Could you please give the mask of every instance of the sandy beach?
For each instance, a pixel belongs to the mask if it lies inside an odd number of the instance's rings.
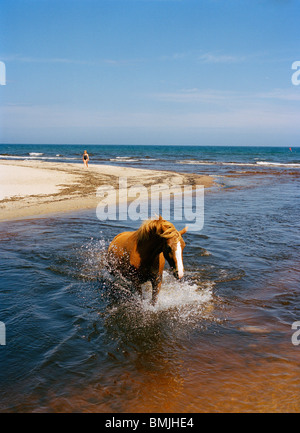
[[[150,170],[127,167],[120,167],[109,165],[94,165],[90,164],[87,170],[81,164],[67,163],[57,163],[41,161],[2,161],[0,165],[0,220],[7,220],[16,219],[95,208],[99,202],[96,192],[100,186],[111,185],[117,189],[119,185],[119,177],[127,178],[127,186],[142,185],[148,189],[153,185],[166,184],[170,186],[179,185],[202,185],[210,188],[214,182],[213,177],[167,171]]]

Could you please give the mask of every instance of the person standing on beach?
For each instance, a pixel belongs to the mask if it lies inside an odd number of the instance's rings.
[[[84,150],[83,158],[84,166],[84,167],[88,168],[89,155],[88,154],[86,150]]]

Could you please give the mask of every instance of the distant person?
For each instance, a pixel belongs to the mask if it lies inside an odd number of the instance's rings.
[[[84,167],[88,168],[89,155],[88,154],[86,150],[84,150],[83,158],[84,166]]]

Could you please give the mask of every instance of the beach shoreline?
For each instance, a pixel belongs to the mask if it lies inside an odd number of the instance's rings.
[[[173,172],[111,165],[90,164],[88,169],[84,168],[83,164],[39,161],[1,161],[0,166],[0,221],[4,221],[44,216],[84,210],[95,209],[99,203],[100,199],[96,194],[98,188],[109,185],[118,190],[120,178],[126,179],[127,188],[143,185],[149,192],[152,185],[159,185],[164,184],[170,187],[178,187],[179,191],[183,185],[191,185],[195,188],[202,185],[207,189],[215,184],[213,176]],[[147,193],[143,198],[148,198]]]

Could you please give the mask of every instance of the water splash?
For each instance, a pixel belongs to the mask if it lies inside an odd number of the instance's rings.
[[[172,275],[165,270],[163,273],[163,281],[161,289],[159,293],[157,301],[155,305],[151,305],[151,287],[143,287],[143,293],[142,304],[144,309],[156,312],[177,308],[183,308],[189,306],[198,308],[212,301],[213,297],[212,289],[215,283],[211,282],[196,283],[188,280],[178,281]]]
[[[97,280],[104,271],[106,266],[106,255],[107,245],[105,240],[101,238],[97,240],[92,238],[76,252],[77,258],[76,262],[79,276],[86,280]]]
[[[77,261],[78,266],[77,275],[81,279],[93,282],[97,281],[99,299],[104,302],[105,315],[107,320],[112,321],[116,320],[116,328],[125,327],[127,331],[137,328],[148,328],[150,324],[166,320],[169,324],[178,323],[198,326],[202,320],[215,320],[212,314],[214,301],[213,289],[216,282],[202,277],[198,270],[188,270],[183,280],[177,280],[169,270],[164,270],[162,286],[154,306],[151,301],[152,297],[152,287],[150,282],[142,284],[142,294],[135,292],[130,282],[120,275],[112,275],[107,260],[107,243],[102,239],[92,239],[86,245],[82,246],[78,252]]]

